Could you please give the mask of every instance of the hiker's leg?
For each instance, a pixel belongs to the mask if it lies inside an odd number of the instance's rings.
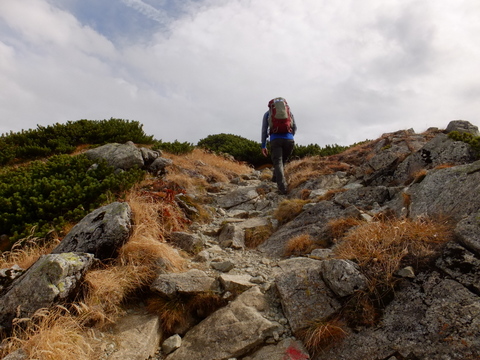
[[[283,163],[284,143],[285,139],[276,139],[271,142],[271,146],[272,160],[274,167],[274,176],[276,180],[278,188],[281,193],[286,193],[287,189],[284,174]]]

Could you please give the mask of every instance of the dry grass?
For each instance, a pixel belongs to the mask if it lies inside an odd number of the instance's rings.
[[[359,225],[363,222],[358,219],[352,217],[348,217],[344,218],[333,219],[328,222],[326,232],[327,230],[328,237],[332,242],[336,242],[339,239],[343,238],[350,229]]]
[[[261,226],[249,229],[245,229],[245,246],[250,249],[253,249],[257,247],[261,244],[267,239],[271,236],[274,230],[272,225],[264,225],[266,226]]]
[[[286,176],[288,177],[289,187],[291,189],[297,188],[302,184],[309,180],[316,178],[323,175],[333,174],[338,171],[344,171],[348,172],[351,168],[348,164],[334,160],[329,157],[324,157],[315,156],[313,157],[306,157],[302,159],[293,161],[287,164],[285,168]]]
[[[165,179],[175,182],[189,191],[201,190],[205,188],[208,183],[221,182],[227,182],[240,175],[250,173],[253,169],[245,164],[230,160],[224,157],[196,148],[190,154],[184,155],[176,155],[165,153],[163,156],[172,160],[174,165],[169,168],[169,173]]]
[[[301,213],[304,205],[310,202],[309,200],[295,199],[284,199],[278,206],[274,213],[275,218],[280,224],[284,224],[292,220]]]
[[[286,245],[285,252],[285,256],[288,257],[293,255],[298,256],[304,255],[310,253],[315,247],[314,242],[309,234],[301,234],[289,240]]]
[[[223,299],[218,295],[213,293],[204,293],[189,297],[178,297],[169,299],[158,296],[147,299],[147,307],[148,311],[159,316],[161,323],[162,332],[166,336],[172,335],[180,330],[184,329],[188,326],[199,322],[221,307],[226,305],[227,301]]]
[[[0,257],[0,268],[9,268],[16,264],[23,269],[27,269],[37,261],[40,256],[48,254],[59,244],[59,240],[57,238],[47,241],[34,237],[28,237],[28,238],[19,240],[16,244],[14,244],[10,251],[3,252]]]
[[[345,325],[341,320],[335,319],[327,321],[314,321],[309,327],[302,331],[300,335],[306,347],[311,354],[315,354],[323,350],[325,350],[343,340],[347,334]]]
[[[438,252],[439,246],[452,239],[452,225],[447,221],[419,218],[414,220],[408,219],[389,219],[361,224],[357,226],[340,241],[334,250],[338,258],[353,260],[358,263],[371,282],[372,287],[382,286],[391,287],[394,283],[393,274],[403,266],[410,265],[417,267],[428,261]]]
[[[25,319],[15,325],[12,335],[6,342],[7,346],[0,349],[0,356],[4,356],[18,349],[23,349],[27,355],[28,359],[49,360],[61,360],[66,359],[87,360],[96,359],[95,355],[94,342],[88,329],[81,325],[78,321],[77,317],[73,315],[65,308],[59,306],[47,311],[44,309],[40,310],[30,319]]]

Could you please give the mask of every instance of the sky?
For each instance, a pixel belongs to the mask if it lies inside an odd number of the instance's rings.
[[[260,143],[261,122],[269,100],[279,96],[286,98],[295,116],[298,129],[295,139],[298,144],[348,145],[368,139],[376,139],[384,133],[413,128],[418,134],[432,127],[445,128],[451,120],[462,119],[480,127],[480,1],[475,0],[103,0],[0,0],[0,130],[1,134],[83,119],[98,120],[117,118],[141,122],[146,134],[167,142],[175,141],[195,143],[210,135],[223,133],[238,135]]]

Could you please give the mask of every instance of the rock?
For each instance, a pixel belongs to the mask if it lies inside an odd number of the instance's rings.
[[[228,291],[236,294],[241,293],[253,287],[255,285],[250,281],[252,276],[246,275],[235,275],[223,274],[219,276],[220,283],[225,291]]]
[[[460,243],[478,256],[480,256],[480,211],[478,211],[473,213],[464,219],[457,223],[454,231],[456,237]]]
[[[358,208],[364,209],[368,210],[372,208],[372,204],[377,203],[381,205],[390,200],[390,192],[387,187],[381,186],[374,186],[376,187],[366,186],[368,187],[357,188],[345,191],[336,195],[333,200],[335,203],[347,208],[352,205]]]
[[[165,158],[161,157],[157,157],[148,167],[148,171],[158,176],[166,174],[166,168],[171,165],[173,164],[172,160]]]
[[[437,136],[425,144],[421,149],[407,157],[398,167],[395,172],[395,180],[400,184],[413,181],[415,174],[422,170],[432,169],[440,165],[448,164],[451,165],[459,165],[468,163],[474,161],[475,157],[475,153],[470,145],[461,141],[454,141],[444,134],[438,134]]]
[[[202,239],[197,235],[184,232],[175,231],[170,233],[170,240],[172,244],[181,249],[188,252],[193,254],[199,252],[199,250],[203,248],[204,243]]]
[[[217,284],[215,279],[208,276],[204,271],[193,269],[183,273],[178,273],[162,274],[158,276],[150,286],[151,290],[161,295],[172,299],[178,295],[193,295],[210,291],[217,289]]]
[[[84,253],[63,253],[61,254],[52,254],[43,256],[24,273],[20,278],[16,279],[5,293],[0,299],[0,328],[11,329],[13,318],[24,318],[32,316],[38,309],[51,306],[57,301],[62,300],[67,298],[76,291],[85,273],[93,263],[93,255]]]
[[[210,316],[187,332],[182,341],[182,346],[174,352],[166,357],[166,360],[176,360],[195,359],[210,360],[236,358],[243,356],[265,341],[280,326],[262,317],[262,312],[268,311],[268,305],[265,296],[255,287],[242,294],[235,300],[225,307],[218,310]]]
[[[253,204],[255,199],[260,198],[255,186],[247,186],[243,187],[240,187],[236,190],[232,191],[221,197],[217,201],[218,206],[228,210],[235,208],[242,210],[249,210],[254,208]],[[243,208],[237,208],[240,206],[246,204],[251,205]]]
[[[82,219],[78,224],[74,226],[61,242],[52,252],[54,254],[69,252],[82,252],[94,254],[96,258],[101,260],[115,257],[119,248],[129,239],[132,224],[131,211],[130,207],[128,203],[113,202],[95,210]]]
[[[325,260],[334,256],[334,254],[333,250],[329,249],[314,249],[309,256],[310,258],[320,260]]]
[[[23,349],[19,349],[2,358],[2,360],[28,360],[28,355]]]
[[[480,259],[462,246],[453,242],[451,242],[446,245],[440,258],[436,262],[436,266],[448,274],[454,279],[478,295],[480,295]]]
[[[305,210],[294,219],[288,223],[282,226],[275,232],[263,243],[257,249],[267,255],[275,257],[284,256],[287,243],[292,238],[299,235],[308,234],[314,239],[322,240],[327,237],[326,234],[328,221],[332,219],[336,219],[342,216],[345,210],[339,205],[329,201],[321,201]],[[319,245],[328,245],[323,243]]]
[[[464,217],[478,211],[480,207],[480,196],[476,196],[480,191],[480,160],[473,163],[442,169],[431,170],[425,177],[422,182],[412,185],[407,192],[410,197],[410,217],[414,218],[418,216],[450,216],[458,221]],[[404,200],[398,199],[402,204]]]
[[[177,334],[175,334],[164,341],[162,345],[162,349],[163,353],[167,355],[181,347],[182,341],[181,337]]]
[[[233,262],[229,261],[221,261],[217,262],[213,262],[211,263],[211,267],[219,271],[224,272],[228,272],[231,270],[235,267],[235,264]]]
[[[368,281],[366,277],[360,272],[358,265],[349,260],[335,259],[327,260],[321,262],[322,275],[323,279],[331,290],[340,297],[343,297],[353,295],[356,291],[365,289],[367,287]]]
[[[245,231],[239,225],[229,223],[229,224],[224,225],[219,235],[219,244],[223,247],[229,247],[235,249],[243,249],[245,246]]]
[[[472,134],[474,136],[480,136],[480,133],[478,127],[465,120],[452,120],[448,125],[446,129],[447,134],[448,133],[454,131],[455,131]]]
[[[395,275],[405,278],[411,278],[411,279],[415,278],[415,273],[413,267],[409,266],[399,270]]]
[[[373,360],[388,359],[394,356],[399,356],[403,359],[475,359],[480,352],[480,298],[455,281],[441,278],[438,273],[418,275],[413,282],[405,280],[395,293],[395,298],[386,308],[381,324],[372,328],[366,328],[359,332],[350,332],[344,340],[327,349],[323,349],[314,359],[319,360],[341,359],[358,360],[372,359]]]
[[[276,277],[275,282],[277,288],[280,295],[282,305],[285,315],[288,320],[292,330],[295,333],[309,325],[313,321],[317,320],[321,321],[326,319],[340,309],[341,305],[333,293],[324,282],[321,275],[322,267],[322,262],[311,259],[300,259],[296,261],[295,266],[285,270]]]
[[[129,314],[116,323],[112,330],[115,337],[117,346],[115,352],[107,359],[112,360],[144,360],[154,356],[158,348],[160,340],[160,335],[159,328],[160,322],[158,317],[141,311]]]
[[[96,161],[101,160],[105,160],[111,166],[119,169],[128,170],[136,167],[141,169],[144,165],[144,159],[140,150],[131,142],[127,142],[126,144],[111,143],[86,151],[85,154],[88,158]]]
[[[270,345],[262,347],[260,350],[256,351],[253,355],[243,358],[243,360],[304,360],[311,359],[303,344],[299,341],[293,338],[289,338],[279,342],[278,344]]]
[[[23,274],[25,270],[21,268],[17,265],[13,265],[12,267],[3,269],[0,269],[0,297],[4,290],[8,288],[12,282]]]

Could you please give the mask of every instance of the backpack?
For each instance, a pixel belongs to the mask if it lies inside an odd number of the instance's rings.
[[[292,125],[292,118],[289,106],[284,98],[278,97],[270,100],[268,104],[269,110],[268,124],[269,123],[270,134],[280,134],[291,133],[293,132]]]

